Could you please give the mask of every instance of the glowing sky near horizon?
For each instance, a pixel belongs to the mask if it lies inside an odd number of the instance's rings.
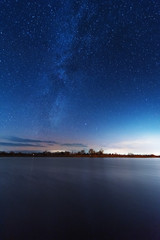
[[[103,148],[105,152],[132,153],[149,153],[160,154],[160,27],[160,5],[159,0],[110,0],[106,1],[90,0],[44,0],[0,0],[0,151],[21,150],[34,151],[53,150],[76,150],[93,148],[98,149]]]

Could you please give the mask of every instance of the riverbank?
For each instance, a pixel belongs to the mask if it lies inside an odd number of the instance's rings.
[[[81,157],[98,158],[160,158],[160,155],[148,154],[121,154],[113,153],[105,154],[95,153],[91,154],[87,153],[79,153],[81,152],[75,153],[69,152],[65,151],[67,152],[53,152],[55,153],[49,152],[32,152],[28,153],[18,152],[0,152],[0,157]]]

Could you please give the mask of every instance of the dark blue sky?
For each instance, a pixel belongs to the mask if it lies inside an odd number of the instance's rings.
[[[87,0],[81,1],[67,0],[0,0],[0,150],[78,150],[83,148],[87,149],[91,147],[98,149],[102,147],[106,152],[160,153],[160,39],[160,0],[113,0],[102,1],[94,0]]]

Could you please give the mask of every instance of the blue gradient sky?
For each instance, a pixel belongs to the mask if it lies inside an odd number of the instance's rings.
[[[91,147],[98,149],[103,148],[105,152],[132,153],[151,153],[160,154],[160,39],[160,5],[158,0],[128,0],[106,1],[88,0],[80,1],[48,0],[44,1],[40,0],[0,0],[0,150],[33,150],[37,151],[44,150],[74,150],[87,149]]]

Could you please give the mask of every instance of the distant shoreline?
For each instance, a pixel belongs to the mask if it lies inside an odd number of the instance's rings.
[[[53,152],[55,153],[49,152],[34,152],[30,153],[14,152],[0,152],[0,157],[71,157],[71,158],[75,157],[79,158],[81,157],[94,158],[160,158],[160,155],[148,154],[121,154],[113,153],[115,154],[110,153],[110,154],[95,153],[91,154],[87,153],[83,153],[77,152],[79,153],[63,152]]]

